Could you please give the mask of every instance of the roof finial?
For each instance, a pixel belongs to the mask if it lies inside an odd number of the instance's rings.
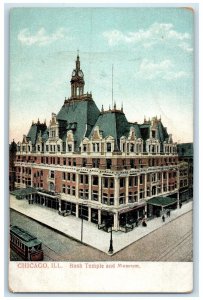
[[[116,110],[116,101],[114,101],[114,110]]]
[[[104,108],[102,103],[101,113],[102,112],[104,112]]]
[[[76,67],[77,70],[80,70],[80,65],[79,54],[79,50],[77,50],[77,54]]]
[[[121,112],[123,112],[123,103],[122,101],[121,108]]]
[[[111,109],[110,104],[109,106],[109,112]]]
[[[112,109],[113,107],[113,63],[112,65]]]

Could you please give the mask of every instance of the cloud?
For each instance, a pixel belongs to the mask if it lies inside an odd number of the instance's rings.
[[[161,42],[172,41],[180,42],[179,47],[187,52],[191,48],[188,43],[191,39],[191,35],[187,32],[183,33],[179,32],[174,29],[174,25],[169,23],[153,23],[149,28],[145,30],[141,29],[137,31],[124,33],[118,30],[114,30],[108,31],[103,32],[103,36],[107,41],[110,46],[115,46],[119,44],[135,44],[142,43],[145,48],[149,48],[156,44]]]
[[[49,35],[43,27],[41,27],[35,34],[31,34],[30,30],[27,28],[22,29],[19,33],[18,35],[18,39],[21,43],[23,45],[30,46],[34,45],[41,46],[45,46],[50,44],[58,40],[65,38],[66,31],[64,28],[60,28],[58,29],[54,32],[50,34]]]
[[[149,61],[151,60],[144,59],[141,63],[139,67],[139,71],[136,74],[136,76],[147,80],[160,79],[169,80],[173,80],[183,78],[188,78],[189,74],[188,73],[183,71],[179,71],[177,72],[174,65],[171,61],[171,60],[166,59],[159,62]]]

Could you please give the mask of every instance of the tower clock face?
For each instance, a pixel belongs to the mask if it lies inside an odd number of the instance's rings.
[[[76,71],[75,70],[72,72],[72,76],[75,76],[76,75]]]
[[[83,73],[84,72],[80,71],[78,73],[79,76],[83,77]]]

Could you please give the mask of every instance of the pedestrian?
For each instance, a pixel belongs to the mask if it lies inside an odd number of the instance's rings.
[[[147,227],[147,222],[146,224],[145,220],[143,220],[142,225],[143,227]]]
[[[169,218],[171,213],[169,209],[168,214]]]
[[[162,217],[162,221],[165,222],[165,216],[163,215]]]
[[[139,223],[138,219],[137,219],[135,223],[136,225],[137,228]]]
[[[180,209],[182,207],[182,203],[180,201],[179,205]]]

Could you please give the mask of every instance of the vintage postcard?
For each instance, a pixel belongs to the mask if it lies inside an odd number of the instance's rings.
[[[190,8],[84,7],[30,8],[14,8],[10,10],[10,89],[9,144],[10,236],[9,289],[13,292],[53,292],[142,293],[146,292],[189,293],[193,288],[193,220],[193,102],[194,18],[195,12]]]

